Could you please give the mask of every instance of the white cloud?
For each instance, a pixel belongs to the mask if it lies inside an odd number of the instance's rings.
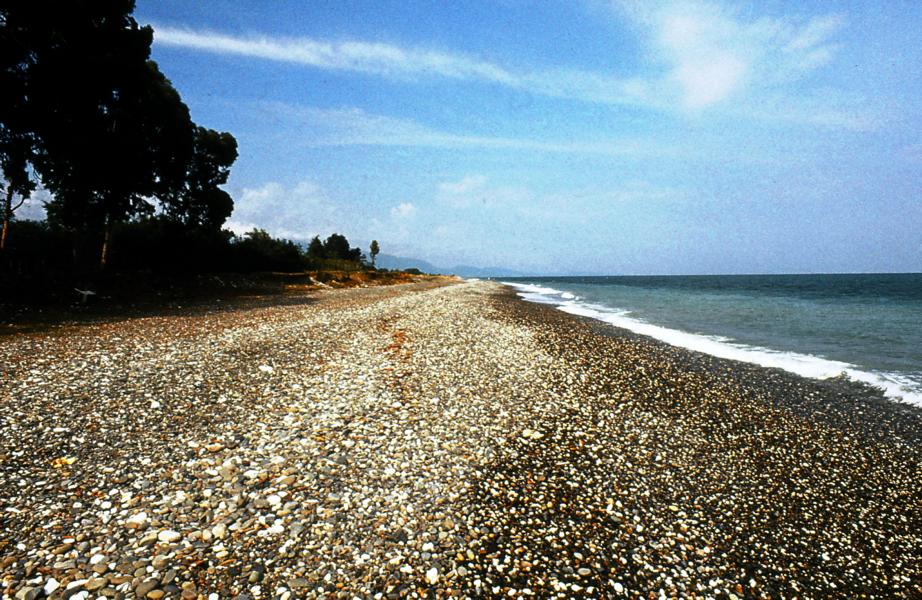
[[[243,189],[236,200],[234,210],[226,225],[233,232],[241,234],[256,227],[264,229],[274,236],[288,239],[304,241],[316,235],[326,236],[334,232],[349,234],[342,229],[348,221],[337,206],[330,202],[321,188],[311,181],[303,181],[290,188],[276,182],[269,182],[260,187]]]
[[[693,111],[723,103],[748,91],[770,89],[800,78],[830,61],[837,46],[831,39],[842,29],[844,22],[839,15],[825,15],[804,20],[790,17],[751,17],[713,2],[680,0],[662,3],[644,2],[626,0],[617,3],[625,15],[638,26],[668,70],[665,80],[676,87],[683,106]]]
[[[46,216],[45,203],[50,202],[53,198],[50,192],[42,188],[37,188],[29,197],[24,200],[22,205],[15,211],[15,218],[21,220],[44,220]],[[19,201],[14,199],[14,206]]]
[[[402,202],[398,206],[391,208],[390,213],[392,218],[400,220],[404,220],[413,217],[417,211],[416,207],[412,203],[406,202]]]
[[[697,112],[715,107],[735,107],[731,113],[738,117],[848,128],[863,118],[858,103],[822,107],[814,120],[795,109],[796,118],[788,119],[784,113],[770,116],[763,110],[739,110],[739,104],[758,104],[764,94],[783,92],[791,84],[831,61],[839,44],[833,39],[845,26],[842,16],[831,14],[809,18],[753,16],[708,0],[668,0],[660,3],[643,0],[612,0],[620,15],[634,25],[654,53],[654,65],[645,73],[632,76],[570,69],[513,68],[457,53],[369,41],[327,41],[304,37],[236,36],[212,31],[155,26],[155,40],[158,44],[297,64],[318,69],[353,72],[404,80],[439,78],[498,85],[536,95],[610,105],[630,105],[660,111]],[[630,143],[598,144],[541,142],[484,136],[453,134],[430,130],[421,125],[353,111],[325,115],[350,122],[351,129],[327,137],[327,143],[399,144],[533,149],[541,151],[622,154],[638,150]],[[851,116],[847,118],[827,118],[832,113]],[[796,102],[796,93],[787,93]]]

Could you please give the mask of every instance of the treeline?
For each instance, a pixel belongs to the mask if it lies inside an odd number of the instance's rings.
[[[181,223],[163,216],[119,223],[113,227],[109,242],[111,258],[106,270],[131,271],[146,271],[164,274],[194,274],[223,272],[250,273],[260,271],[293,272],[315,270],[354,271],[374,268],[359,248],[351,247],[344,236],[334,233],[323,241],[315,237],[307,248],[289,240],[274,238],[264,230],[256,229],[239,236],[222,229],[189,228]],[[16,221],[16,235],[10,237],[4,257],[4,273],[7,278],[23,280],[61,276],[64,271],[72,271],[74,247],[74,240],[67,230],[46,221]],[[76,273],[86,280],[88,273]]]
[[[134,0],[4,0],[0,5],[0,164],[4,180],[0,264],[5,279],[52,271],[90,275],[114,269],[183,272],[285,270],[320,268],[356,269],[364,266],[362,253],[339,234],[312,241],[307,249],[257,230],[238,237],[222,228],[233,209],[233,199],[222,189],[238,156],[236,139],[229,133],[212,130],[194,123],[178,92],[150,58],[153,30],[133,19]],[[15,212],[40,184],[53,198],[46,204],[47,219],[41,223],[15,220]]]

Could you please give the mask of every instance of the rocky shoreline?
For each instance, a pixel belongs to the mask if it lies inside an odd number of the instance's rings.
[[[304,302],[138,318],[8,335],[0,339],[0,591],[4,598],[286,598],[515,597],[914,598],[922,594],[922,412],[839,386],[716,359],[608,330],[549,308],[522,302],[497,283],[474,282],[452,285],[424,284],[315,293]]]

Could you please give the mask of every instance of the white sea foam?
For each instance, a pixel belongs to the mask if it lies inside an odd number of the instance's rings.
[[[630,312],[600,305],[579,302],[573,294],[547,287],[509,282],[501,282],[516,289],[519,296],[528,301],[556,305],[558,309],[571,314],[592,318],[676,346],[722,358],[735,360],[788,371],[807,378],[825,379],[845,374],[851,379],[882,388],[887,397],[922,406],[922,390],[920,384],[900,374],[865,371],[853,364],[800,353],[780,351],[737,343],[725,337],[691,333],[652,324],[630,316]]]

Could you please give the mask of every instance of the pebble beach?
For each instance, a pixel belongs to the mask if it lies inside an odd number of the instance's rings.
[[[293,598],[922,598],[922,411],[846,381],[818,381],[688,351],[518,299],[508,288],[492,281],[439,281],[308,293],[298,302],[246,304],[53,326],[0,334],[0,593],[3,599],[74,598],[288,599]]]

